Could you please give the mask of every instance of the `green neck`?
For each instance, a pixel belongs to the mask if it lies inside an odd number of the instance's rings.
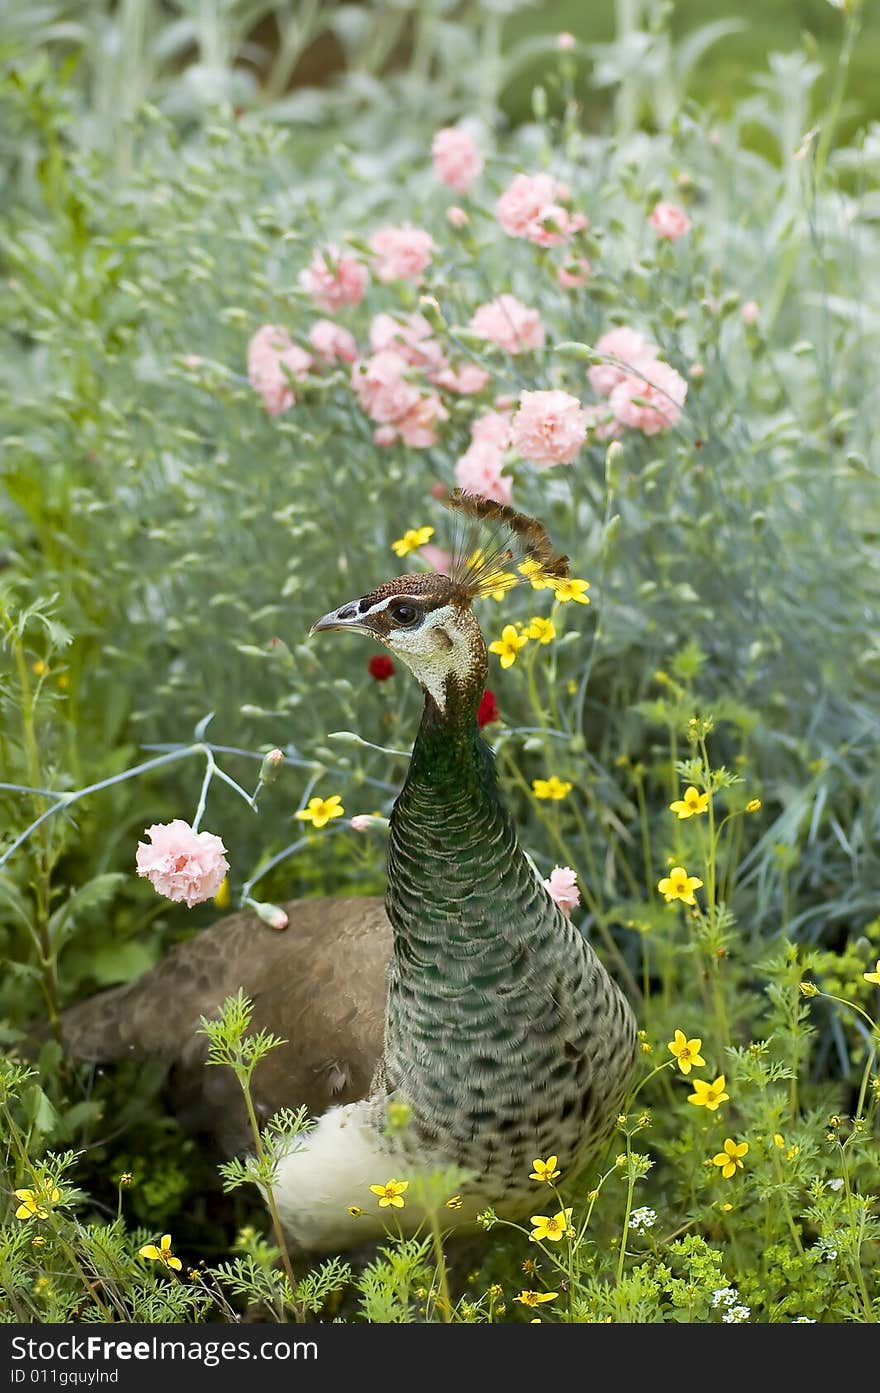
[[[466,698],[446,700],[444,712],[428,696],[406,782],[391,817],[386,904],[395,939],[389,970],[382,1079],[386,1092],[411,1106],[410,1135],[415,1144],[485,1180],[493,1197],[526,1186],[525,1203],[532,1202],[528,1178],[530,1158],[556,1150],[573,1169],[590,1141],[596,1118],[613,1118],[633,1058],[634,1026],[622,1000],[578,930],[561,914],[518,842],[515,828],[499,797],[491,752],[478,734],[476,711],[481,685]]]
[[[512,858],[521,856],[512,823],[499,797],[492,753],[479,734],[476,717],[479,695],[473,689],[464,694],[450,683],[444,712],[428,695],[414,747],[407,779],[392,814],[388,869],[387,906],[398,948],[405,953],[405,944],[419,942],[422,953],[447,942],[449,924],[465,920],[478,935],[488,907],[481,903],[480,887],[491,863],[507,869]]]

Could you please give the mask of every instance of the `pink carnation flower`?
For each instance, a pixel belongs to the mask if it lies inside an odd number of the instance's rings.
[[[462,208],[453,204],[447,209],[446,214],[447,219],[453,228],[460,229],[469,223],[469,217],[466,211]]]
[[[576,398],[560,390],[544,391],[524,391],[521,395],[519,409],[512,421],[512,446],[522,456],[543,469],[562,463],[572,463],[586,439],[589,417]]]
[[[560,268],[557,274],[557,280],[560,286],[565,289],[580,289],[587,283],[592,272],[591,263],[585,258],[580,257],[567,262]]]
[[[760,315],[760,311],[759,306],[755,300],[748,300],[741,306],[741,316],[744,323],[749,326],[757,325]]]
[[[461,395],[471,395],[480,392],[490,379],[490,374],[476,364],[465,364],[456,370],[448,364],[443,347],[433,335],[432,327],[425,317],[417,313],[405,314],[397,318],[385,312],[374,316],[369,333],[371,347],[376,353],[389,349],[397,353],[412,367],[422,370],[431,384]]]
[[[559,245],[575,233],[586,228],[589,222],[583,214],[571,214],[561,203],[568,198],[569,191],[566,186],[547,173],[532,175],[522,173],[516,176],[496,204],[496,214],[504,231],[511,237],[524,238],[543,247]]]
[[[314,363],[311,355],[293,343],[286,331],[280,326],[264,325],[251,338],[248,348],[248,376],[250,383],[263,399],[267,411],[272,417],[281,414],[296,403],[290,380],[291,375],[299,380],[305,378]]]
[[[328,319],[319,319],[314,324],[309,334],[309,340],[319,357],[331,364],[341,361],[351,363],[357,359],[357,345],[353,336],[348,330]]]
[[[661,201],[655,205],[648,220],[659,238],[674,241],[690,231],[692,227],[692,223],[683,209],[671,203]]]
[[[600,337],[595,346],[595,351],[616,360],[620,363],[603,363],[590,368],[587,375],[592,388],[601,396],[609,396],[614,387],[626,377],[628,370],[641,362],[656,359],[658,352],[656,346],[648,342],[640,333],[625,325],[612,330]]]
[[[571,868],[556,866],[551,873],[550,878],[543,881],[543,885],[566,917],[570,917],[572,912],[580,904],[580,893],[576,883],[576,874]]]
[[[511,505],[513,493],[512,479],[502,474],[503,458],[489,445],[472,444],[458,460],[455,466],[455,478],[462,491],[507,505]]]
[[[501,454],[509,448],[511,428],[510,415],[505,411],[498,410],[488,412],[472,422],[471,429],[471,435],[472,443],[484,444],[494,446]]]
[[[511,427],[509,415],[498,412],[488,412],[473,422],[471,428],[471,445],[457,461],[455,468],[456,481],[464,491],[508,505],[512,502],[513,488],[512,480],[502,474],[505,453],[509,446]]]
[[[310,266],[299,274],[299,282],[320,309],[328,313],[334,313],[344,306],[356,306],[362,301],[369,279],[368,270],[354,255],[340,252],[338,248],[329,245],[324,253],[316,249]]]
[[[405,378],[409,365],[402,355],[392,350],[382,350],[363,362],[357,362],[352,366],[351,385],[364,411],[375,422],[381,425],[397,422],[418,404],[419,394],[417,387]]]
[[[482,391],[492,377],[489,372],[473,363],[466,363],[457,369],[447,367],[436,373],[429,374],[430,381],[436,385],[459,395],[474,395]]]
[[[473,332],[514,355],[526,350],[542,348],[545,342],[545,333],[539,312],[524,305],[513,295],[502,294],[478,308],[472,317],[469,326]]]
[[[139,842],[136,857],[137,874],[149,879],[156,891],[171,900],[185,903],[189,908],[215,896],[229,869],[223,843],[218,836],[204,831],[197,833],[183,819],[176,819],[168,824],[156,824],[148,828],[145,833],[152,843]]]
[[[446,365],[445,354],[441,345],[433,336],[432,327],[425,317],[416,313],[406,314],[397,319],[386,312],[375,315],[369,330],[370,345],[374,352],[390,349],[396,352],[410,365],[428,372],[441,371]]]
[[[404,444],[412,448],[428,448],[436,444],[438,439],[437,426],[448,419],[448,413],[439,396],[435,392],[419,398],[418,402],[400,419],[394,423]]]
[[[592,432],[596,439],[602,441],[620,438],[623,433],[623,425],[614,415],[607,403],[588,405],[584,408],[587,419],[588,430]]]
[[[424,271],[431,261],[435,246],[432,236],[427,232],[407,224],[401,227],[388,227],[377,232],[370,240],[370,245],[376,256],[375,274],[383,282],[398,280],[415,281],[420,280]]]
[[[472,137],[466,132],[455,127],[446,127],[437,132],[432,143],[432,155],[435,174],[439,180],[460,194],[467,194],[484,168],[484,161]]]
[[[440,574],[449,575],[453,559],[451,553],[429,542],[420,547],[418,553],[419,559],[425,562],[434,571]]]
[[[377,427],[373,433],[373,440],[376,445],[382,448],[387,448],[392,446],[397,442],[398,436],[396,429],[393,425],[383,425]]]
[[[686,380],[671,366],[660,361],[643,361],[614,388],[609,399],[609,406],[616,417],[623,425],[639,429],[648,437],[674,427],[680,419],[688,388]]]

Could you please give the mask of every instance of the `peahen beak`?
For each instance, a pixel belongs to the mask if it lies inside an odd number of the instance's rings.
[[[314,622],[309,631],[309,638],[318,632],[334,630],[346,630],[363,633],[369,633],[368,629],[361,621],[358,608],[358,601],[347,603],[338,609],[330,612]]]

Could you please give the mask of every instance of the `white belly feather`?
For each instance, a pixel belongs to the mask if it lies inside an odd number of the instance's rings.
[[[388,1228],[395,1231],[397,1217],[404,1218],[404,1212],[393,1208],[378,1209],[377,1197],[370,1192],[369,1186],[383,1184],[390,1178],[407,1178],[396,1174],[394,1154],[386,1140],[376,1133],[372,1110],[365,1101],[329,1109],[309,1132],[297,1139],[294,1150],[278,1163],[275,1182],[275,1197],[283,1227],[293,1242],[305,1250],[342,1248],[373,1238]],[[353,1217],[348,1211],[351,1205],[364,1209],[361,1217]],[[406,1205],[406,1220],[416,1219],[411,1204]]]

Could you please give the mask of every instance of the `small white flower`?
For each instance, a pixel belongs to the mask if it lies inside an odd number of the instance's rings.
[[[656,1211],[648,1207],[642,1207],[632,1211],[629,1221],[629,1228],[636,1232],[643,1232],[652,1227],[656,1221],[657,1216]]]
[[[800,1317],[793,1318],[790,1323],[816,1323],[816,1319],[803,1316],[798,1316]]]
[[[729,1307],[723,1314],[722,1319],[724,1323],[741,1323],[749,1320],[750,1314],[750,1308],[744,1305],[735,1305]]]
[[[838,1177],[828,1180],[827,1184],[829,1189],[834,1191],[838,1191],[843,1188],[844,1182],[843,1178]]]
[[[713,1291],[712,1303],[713,1307],[717,1307],[721,1305],[730,1306],[734,1305],[738,1298],[738,1290],[734,1287],[727,1287]]]
[[[817,1241],[816,1248],[821,1254],[825,1261],[834,1262],[838,1256],[838,1249],[833,1245],[833,1240],[827,1237],[820,1237]]]

